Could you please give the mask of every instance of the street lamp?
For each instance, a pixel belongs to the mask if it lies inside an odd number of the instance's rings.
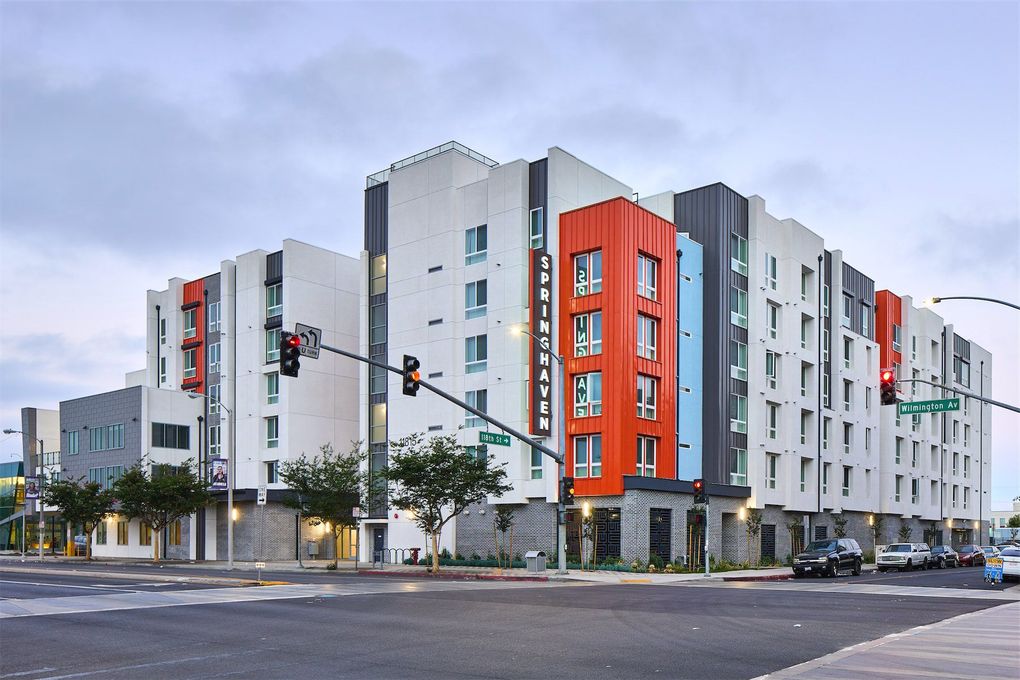
[[[189,391],[188,396],[193,399],[202,398],[215,403],[226,412],[230,420],[231,427],[230,442],[229,467],[227,493],[227,512],[228,516],[227,527],[227,552],[228,570],[233,570],[234,543],[233,539],[235,515],[235,511],[233,499],[235,482],[236,466],[236,419],[231,410],[218,399],[210,395]]]
[[[38,458],[38,468],[40,471],[39,482],[39,486],[40,497],[36,500],[39,512],[39,561],[43,560],[44,543],[43,536],[45,527],[43,501],[41,495],[45,474],[43,473],[44,453],[44,443],[42,439],[36,438],[20,430],[8,428],[3,430],[3,434],[13,434],[17,433],[29,438],[34,439],[39,443]],[[23,506],[22,539],[23,543],[22,554],[24,558],[26,544],[25,517],[25,509]]]
[[[931,297],[929,300],[932,305],[939,303],[945,300],[975,300],[989,302],[1003,305],[1020,311],[1020,305],[997,299],[985,297],[973,296],[944,296],[942,297]]]
[[[566,574],[566,521],[562,485],[565,474],[565,455],[566,451],[565,440],[565,369],[563,356],[553,352],[548,340],[541,338],[517,325],[514,329],[516,333],[528,336],[544,351],[550,354],[556,361],[558,365],[558,413],[559,417],[558,438],[558,450],[562,458],[558,463],[558,499],[557,516],[558,538],[557,574]]]

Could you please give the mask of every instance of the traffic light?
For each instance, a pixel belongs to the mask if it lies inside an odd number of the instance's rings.
[[[694,499],[695,504],[707,504],[709,501],[708,494],[703,479],[696,479],[693,481]]]
[[[560,497],[564,505],[573,505],[575,501],[574,492],[574,477],[563,477],[561,481]]]
[[[897,403],[896,376],[895,371],[891,369],[883,369],[880,374],[880,401],[881,405],[894,405]]]
[[[281,375],[291,377],[298,377],[298,373],[300,368],[300,355],[301,336],[296,334],[283,331],[280,336],[280,348],[279,357],[280,371]]]
[[[403,394],[409,396],[416,396],[419,387],[420,373],[418,369],[420,368],[420,362],[416,357],[409,355],[403,355]]]

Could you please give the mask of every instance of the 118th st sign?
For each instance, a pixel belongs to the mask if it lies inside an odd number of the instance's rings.
[[[479,444],[490,444],[509,447],[511,442],[509,435],[485,431],[481,431],[479,434]]]
[[[899,415],[911,415],[952,411],[956,411],[960,409],[960,398],[947,399],[911,402],[902,402],[898,404],[898,411]]]

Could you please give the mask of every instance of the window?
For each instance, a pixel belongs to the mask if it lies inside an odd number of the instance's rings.
[[[851,328],[852,311],[853,309],[854,299],[851,295],[844,293],[842,299],[843,303],[842,305],[841,326],[848,328]]]
[[[964,423],[963,446],[967,448],[970,444],[970,425]]]
[[[266,448],[278,448],[279,444],[279,416],[272,416],[265,419],[266,423]]]
[[[79,453],[79,431],[69,431],[67,434],[68,455],[74,455]]]
[[[896,502],[901,502],[902,487],[903,475],[895,475],[894,500]]]
[[[800,464],[800,484],[799,488],[802,493],[807,491],[807,482],[809,474],[810,460],[802,458]]]
[[[810,365],[806,364],[802,364],[800,380],[800,393],[802,397],[806,397],[808,394],[808,386],[810,382]]]
[[[822,354],[822,359],[825,363],[829,362],[829,329],[822,327],[822,346],[821,350]]]
[[[852,489],[852,467],[843,465],[842,496],[849,497]]]
[[[844,422],[844,454],[849,454],[852,452],[853,434],[853,424]]]
[[[111,489],[123,475],[123,466],[111,466],[90,468],[88,472],[88,482],[99,484],[102,489],[107,490]]]
[[[152,527],[148,524],[144,522],[139,522],[139,545],[144,546],[152,546]]]
[[[779,406],[780,405],[768,402],[766,406],[766,411],[767,437],[774,440],[778,438]]]
[[[641,476],[655,477],[656,452],[656,447],[657,441],[654,437],[637,436],[637,460],[636,475]]]
[[[274,372],[266,374],[266,391],[267,395],[266,402],[268,404],[278,404],[279,400],[280,376],[278,372]]]
[[[279,461],[275,460],[273,461],[268,461],[265,463],[266,477],[266,484],[274,484],[279,482]]]
[[[593,434],[574,437],[574,474],[575,478],[601,477],[602,452],[601,447],[601,435]]]
[[[107,523],[102,520],[96,525],[96,530],[95,545],[106,545],[108,538]]]
[[[650,317],[639,314],[637,320],[637,355],[652,360],[656,360],[657,338],[657,321]]]
[[[775,257],[765,252],[765,275],[766,285],[773,290],[777,290],[777,261]]]
[[[801,300],[807,302],[808,300],[808,292],[810,289],[810,285],[811,271],[802,271],[801,280],[801,290],[800,294]]]
[[[800,430],[799,435],[801,444],[807,444],[807,433],[809,429],[810,419],[810,413],[802,411],[800,421]]]
[[[778,461],[778,455],[774,454],[767,454],[766,467],[766,485],[768,489],[776,489],[776,484]]]
[[[160,357],[159,366],[159,380],[160,384],[167,383],[167,357],[163,356],[165,357]]]
[[[823,317],[829,317],[830,297],[830,290],[828,284],[823,284],[822,307],[822,313]]]
[[[731,369],[730,373],[731,378],[747,381],[747,346],[739,341],[730,340],[730,353]]]
[[[266,363],[278,362],[280,355],[280,328],[266,330]]]
[[[800,330],[800,348],[806,350],[808,347],[808,343],[809,331],[810,319],[802,318]]]
[[[917,338],[915,335],[911,335],[911,360],[915,362],[917,361]]]
[[[952,443],[957,445],[959,438],[959,425],[960,425],[959,421],[954,420],[952,423]]]
[[[871,440],[872,428],[865,428],[865,451],[870,453],[871,449]]]
[[[465,230],[465,264],[468,265],[479,263],[486,260],[487,252],[487,225],[482,225]]]
[[[163,318],[159,320],[159,341],[161,345],[166,344],[167,338],[167,319]]]
[[[767,316],[768,334],[770,339],[777,339],[778,335],[779,316],[780,312],[779,307],[773,303],[769,302],[767,304]]]
[[[911,468],[917,468],[919,464],[920,446],[919,442],[912,442],[912,451]]]
[[[657,289],[656,285],[657,267],[657,262],[651,258],[645,255],[639,255],[637,269],[637,295],[655,300]]]
[[[730,294],[730,317],[731,323],[743,328],[747,329],[747,293],[735,287],[731,287]]]
[[[379,255],[372,258],[370,262],[370,295],[378,295],[386,292],[387,288],[387,255]]]
[[[745,276],[748,274],[748,247],[747,240],[736,234],[731,233],[731,269],[736,272]]]
[[[969,414],[969,397],[964,395],[963,400],[963,415],[966,416]]]
[[[369,365],[369,390],[370,394],[386,394],[387,379],[386,370],[377,366]]]
[[[911,503],[915,505],[919,504],[920,500],[920,479],[911,478]]]
[[[848,337],[843,337],[843,367],[848,370],[852,369],[853,363],[853,340]]]
[[[742,433],[746,433],[747,429],[747,397],[740,395],[730,394],[730,429],[735,432]]]
[[[117,545],[128,545],[128,532],[129,522],[122,520],[117,522]]]
[[[970,487],[964,487],[963,508],[964,510],[968,509],[970,497]]]
[[[860,309],[861,313],[861,334],[865,337],[870,337],[871,315],[871,306],[863,302]]]
[[[283,302],[282,283],[277,283],[266,287],[266,317],[270,318],[281,315],[283,310]]]
[[[369,307],[369,344],[378,344],[386,342],[386,337],[387,309],[385,304],[376,304]]]
[[[822,473],[822,494],[828,494],[828,488],[829,472],[831,465],[830,463],[824,463]]]
[[[208,348],[209,360],[209,373],[219,373],[221,369],[221,345],[219,342],[210,344]]]
[[[182,543],[182,524],[180,518],[172,523],[167,528],[169,545],[176,546],[180,546]]]
[[[655,419],[656,415],[656,379],[652,377],[643,375],[637,375],[637,413],[638,417],[650,419]]]
[[[487,453],[488,449],[487,445],[481,444],[479,445],[470,445],[464,447],[465,453],[468,456],[475,459],[484,461],[487,460]]]
[[[478,336],[467,337],[465,340],[465,373],[475,373],[487,370],[487,336],[483,334]]]
[[[209,324],[208,327],[209,332],[219,332],[221,329],[221,302],[213,302],[208,305],[207,311]]]
[[[541,207],[531,209],[529,216],[529,245],[530,249],[541,249],[544,245],[544,209]]]
[[[865,410],[870,411],[872,407],[872,387],[865,387]]]
[[[747,453],[746,449],[732,448],[730,452],[730,484],[738,486],[747,486]]]
[[[190,427],[185,425],[178,425],[153,422],[151,425],[151,447],[166,448],[185,450],[190,448]]]
[[[602,288],[602,255],[601,250],[574,256],[574,296],[579,297],[600,292]]]
[[[956,485],[952,485],[952,507],[955,508],[958,506],[959,487]]]
[[[902,460],[902,450],[904,441],[902,437],[895,437],[894,462],[896,465],[901,464]]]
[[[853,383],[848,380],[843,380],[843,399],[844,411],[851,412],[853,401]]]
[[[369,440],[371,444],[384,444],[386,441],[387,429],[386,404],[375,404],[371,405]]]
[[[195,308],[184,311],[184,340],[197,337],[197,311]]]
[[[602,344],[602,311],[596,311],[585,314],[581,314],[574,317],[574,356],[576,357],[601,354]]]
[[[193,348],[183,351],[184,365],[183,375],[185,379],[188,379],[197,377],[197,348]]]
[[[767,350],[765,356],[765,374],[767,386],[772,389],[777,389],[778,378],[779,356],[777,353]]]
[[[595,416],[602,414],[602,377],[601,372],[593,372],[574,376],[574,391],[575,417]]]
[[[465,287],[465,319],[471,319],[485,316],[487,307],[487,280],[483,279],[478,281],[468,283]]]
[[[530,449],[530,479],[535,480],[543,479],[543,453],[539,450],[533,447]]]
[[[899,325],[893,324],[892,329],[892,347],[893,351],[900,352],[901,350],[901,340],[902,330]]]
[[[89,431],[90,437],[90,451],[99,451],[124,448],[124,424],[111,425],[91,428]]]
[[[473,390],[465,392],[465,402],[470,406],[484,413],[487,413],[487,389]],[[486,424],[485,420],[465,410],[465,427],[480,427]]]
[[[213,425],[208,428],[209,450],[210,455],[220,454],[222,450],[221,433],[221,425]]]
[[[966,387],[970,387],[970,366],[969,362],[954,354],[953,363],[953,369],[954,379],[960,384]]]
[[[971,456],[964,456],[964,460],[963,475],[964,478],[970,478],[970,468]]]
[[[827,417],[823,417],[823,429],[822,433],[823,437],[823,449],[829,449],[829,442],[831,426],[831,419]]]
[[[220,403],[221,388],[220,384],[208,385],[207,392],[209,397],[208,402],[208,409],[210,414],[216,414],[220,413],[221,401]]]

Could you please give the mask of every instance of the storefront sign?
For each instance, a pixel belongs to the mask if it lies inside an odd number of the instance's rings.
[[[530,408],[530,433],[539,436],[551,436],[552,356],[549,351],[543,351],[537,346],[538,342],[547,347],[552,348],[552,259],[551,255],[541,250],[531,250],[531,270],[532,280],[531,293],[530,332],[539,340],[532,345],[530,380],[531,389]]]

